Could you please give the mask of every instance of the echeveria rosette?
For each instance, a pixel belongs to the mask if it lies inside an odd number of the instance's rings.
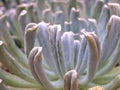
[[[71,0],[67,2],[63,2],[62,0],[57,1],[53,1],[49,0],[50,1],[40,0],[44,3],[37,3],[37,12],[39,16],[39,19],[35,17],[36,15],[34,11],[34,4],[22,5],[18,6],[16,10],[10,10],[7,14],[0,17],[0,41],[0,53],[1,51],[0,58],[1,62],[8,67],[11,73],[7,72],[0,68],[0,78],[2,79],[2,83],[0,85],[4,87],[3,83],[9,86],[20,88],[33,88],[37,89],[60,90],[62,89],[67,90],[71,89],[73,90],[78,89],[85,90],[93,86],[99,85],[106,90],[113,90],[119,87],[119,67],[114,67],[119,61],[119,42],[120,42],[119,38],[120,30],[119,32],[120,12],[119,14],[120,7],[118,3],[110,3],[106,4],[107,0],[105,2],[102,0],[97,0],[93,8],[89,5],[95,1],[91,0],[91,3],[81,1],[75,1]],[[13,40],[14,39],[20,41],[20,45],[21,45],[23,49],[23,40],[24,42],[24,49],[25,53],[18,48]],[[37,24],[34,22],[39,22],[37,21],[42,20],[46,22],[50,22],[49,24],[47,23],[41,22]],[[91,17],[90,13],[85,11],[86,9],[85,7],[89,8],[88,11],[92,11]],[[86,19],[80,17],[90,17],[94,19]],[[36,42],[38,38],[40,48]],[[54,25],[50,25],[51,22]],[[76,8],[71,8],[74,6]],[[29,22],[33,22],[29,24]]]
[[[100,51],[99,41],[97,37],[94,33],[90,33],[88,32],[82,31],[83,35],[77,35],[81,40],[78,39],[78,40],[73,37],[77,36],[72,32],[66,32],[62,34],[62,33],[61,29],[59,25],[55,25],[51,26],[43,22],[38,24],[37,34],[39,42],[42,47],[42,49],[36,47],[31,50],[29,57],[29,63],[33,74],[36,80],[44,87],[50,89],[48,88],[55,89],[62,89],[64,84],[64,89],[67,90],[69,90],[69,88],[72,88],[72,90],[78,89],[78,84],[83,85],[84,85],[90,82],[93,78],[95,74],[97,67]],[[49,68],[51,68],[48,70],[52,72],[55,74],[54,78],[58,78],[54,80],[50,80],[50,75],[46,73],[46,76],[45,74],[46,68],[42,67],[44,66],[44,63],[42,64],[41,60],[45,60]],[[85,49],[85,51],[83,51],[84,56],[81,60],[81,57],[79,57],[83,49],[82,48],[84,44],[86,45],[87,49]],[[80,78],[79,74],[81,74],[81,77],[85,69],[87,69],[87,72],[86,76],[83,77],[85,78]],[[80,63],[86,65],[82,65],[82,67],[80,67]],[[42,58],[41,54],[38,53],[42,52],[43,58]],[[80,84],[79,82],[77,78],[81,79],[80,80]],[[96,57],[93,57],[93,55],[96,55]],[[71,85],[69,85],[69,82],[71,82]],[[79,68],[83,68],[81,69],[79,71]],[[88,54],[84,54],[86,53],[88,53]],[[85,61],[83,60],[86,59]],[[87,39],[87,43],[86,41]],[[94,67],[93,65],[94,63]]]
[[[32,74],[29,72],[28,67],[24,66],[23,62],[19,62],[22,64],[18,64],[18,61],[15,61],[15,57],[15,55],[13,59],[14,52],[12,53],[11,54],[8,50],[15,49],[20,50],[17,48],[11,48],[14,44],[14,42],[10,42],[11,46],[5,46],[5,45],[1,40],[1,47],[0,49],[3,54],[1,54],[1,60],[5,58],[6,62],[2,61],[9,67],[10,67],[10,71],[16,75],[13,75],[6,72],[1,69],[1,71],[0,75],[3,80],[4,83],[11,86],[27,88],[35,88],[60,90],[64,87],[65,90],[69,90],[70,87],[74,90],[79,88],[83,90],[96,85],[102,85],[105,89],[109,90],[110,87],[111,89],[111,84],[113,89],[114,89],[119,86],[119,78],[119,71],[118,71],[114,72],[114,70],[116,70],[116,67],[113,71],[114,73],[106,74],[108,72],[115,66],[119,59],[119,28],[119,24],[120,18],[117,16],[113,15],[110,19],[107,26],[106,31],[104,34],[103,41],[99,41],[99,37],[94,33],[98,30],[94,30],[91,32],[87,32],[89,31],[82,30],[81,33],[76,34],[71,31],[63,33],[62,33],[60,25],[50,25],[46,23],[42,22],[38,24],[33,23],[29,24],[26,28],[25,35],[25,45],[26,49],[25,50],[28,55],[29,63]],[[40,44],[42,47],[37,47],[33,48],[34,46],[35,38],[34,34],[37,34],[38,40]],[[10,35],[3,25],[2,27],[4,28],[5,32],[1,31],[6,38]],[[5,17],[2,17],[1,20],[5,22]],[[31,40],[27,39],[31,36],[33,36]],[[5,42],[5,43],[9,42],[3,39],[6,39],[1,37]],[[115,43],[110,44],[112,39]],[[19,82],[15,83],[15,78]],[[22,72],[18,73],[20,69]],[[10,76],[12,78],[10,78],[6,76]],[[5,34],[6,31],[7,35],[7,36]],[[33,78],[34,75],[35,81]],[[90,30],[93,28],[92,26]],[[31,44],[30,46],[29,48],[29,44]],[[16,58],[19,59],[18,56]],[[11,38],[8,39],[12,40]],[[102,81],[107,80],[104,82]],[[23,67],[20,66],[23,65]],[[116,30],[115,32],[113,31]],[[9,49],[7,50],[8,47]],[[106,50],[103,49],[105,48]],[[105,75],[103,76],[100,75]],[[70,84],[67,83],[72,83]]]
[[[108,89],[112,88],[111,90],[118,88],[119,88],[119,78],[119,70],[115,72],[113,71],[115,70],[119,68],[119,67],[114,68],[114,67],[118,62],[120,57],[119,56],[120,52],[119,51],[119,46],[120,42],[119,41],[120,35],[119,26],[120,18],[117,16],[113,15],[110,19],[107,26],[106,31],[104,34],[104,37],[102,41],[98,41],[100,37],[98,37],[93,30],[93,32],[88,32],[84,30],[81,31],[82,34],[74,34],[72,31],[68,32],[62,33],[61,29],[59,25],[49,25],[43,22],[39,23],[37,26],[38,28],[36,32],[37,32],[38,40],[42,49],[40,48],[41,53],[42,51],[43,58],[39,58],[40,61],[43,60],[46,62],[45,66],[39,62],[40,72],[39,69],[35,69],[38,63],[35,63],[36,60],[35,57],[37,58],[37,50],[39,53],[39,48],[32,49],[31,53],[34,53],[33,59],[31,56],[32,56],[30,53],[30,66],[32,70],[32,72],[35,77],[40,83],[43,87],[52,88],[59,88],[57,89],[63,88],[62,86],[64,83],[64,88],[65,90],[69,90],[69,88],[76,87],[74,88],[79,87],[81,90],[86,89],[92,86],[99,85],[104,86],[102,87],[106,90],[110,90]],[[49,73],[45,72],[45,70],[49,67],[49,71],[53,72],[56,75],[53,77],[58,79],[52,80],[50,80]],[[111,40],[115,42],[111,44]],[[115,73],[110,72],[111,69],[114,69],[111,71]],[[80,37],[76,39],[75,37]],[[47,63],[48,66],[46,66]],[[46,67],[48,67],[47,68],[43,68]],[[36,55],[35,53],[36,50]],[[45,74],[47,75],[42,75]],[[39,78],[42,77],[44,78]],[[55,86],[58,85],[57,87]]]

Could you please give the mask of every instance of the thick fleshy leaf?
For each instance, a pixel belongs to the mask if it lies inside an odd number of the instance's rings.
[[[94,33],[98,34],[97,28],[97,24],[95,19],[87,19],[89,20],[82,18],[78,18],[79,26],[81,32],[83,29],[84,29],[89,32],[96,32]]]
[[[50,34],[50,47],[52,50],[55,61],[54,61],[56,65],[57,71],[59,74],[59,76],[60,74],[63,79],[63,75],[64,75],[66,71],[65,67],[64,62],[61,63],[59,55],[60,55],[59,52],[61,50],[58,49],[60,45],[57,44],[59,44],[59,40],[58,39],[60,35],[61,37],[61,27],[58,25],[54,25],[48,28],[50,28],[49,36]],[[62,56],[61,57],[62,59]]]
[[[21,43],[23,45],[23,33],[22,30],[20,30],[21,29],[21,26],[19,25],[20,24],[19,16],[22,11],[25,10],[26,6],[25,4],[21,4],[21,5],[19,5],[16,7],[16,12],[14,14],[12,12],[8,14],[8,16],[10,21],[9,22],[13,26],[13,30],[12,30],[14,35],[17,36],[19,38],[19,40]],[[24,21],[23,21],[24,23],[26,22],[26,19],[24,19]],[[13,30],[14,30],[14,31]],[[22,47],[23,47],[23,46]]]
[[[63,33],[63,35],[61,37],[61,47],[63,55],[63,57],[67,70],[70,70],[74,68],[74,57],[75,53],[74,46],[74,36],[73,38],[74,34],[71,32],[67,32]]]
[[[57,82],[55,83],[50,82],[48,78],[47,78],[45,73],[44,70],[43,66],[42,65],[42,48],[40,47],[36,47],[31,50],[33,51],[31,51],[29,56],[30,64],[31,69],[35,71],[32,73],[36,76],[35,77],[42,86],[49,89],[61,88],[62,84],[59,80],[57,84]]]
[[[54,21],[55,24],[60,24],[61,26],[62,27],[63,27],[65,19],[65,13],[64,15],[63,11],[57,11],[55,14],[54,19],[55,23]]]
[[[88,55],[87,57],[87,50],[88,52],[87,47],[87,41],[85,40],[85,36],[81,35],[80,37],[81,37],[80,47],[79,50],[77,60],[76,70],[78,74],[78,77],[82,77],[81,76],[86,67],[87,59]]]
[[[34,16],[35,18],[34,13],[34,4],[29,4],[29,6],[28,4],[26,8],[27,12],[27,21],[30,22],[35,22]]]
[[[97,51],[100,58],[101,49],[100,46],[100,42],[98,37],[95,33],[91,33],[91,34],[95,41],[97,48],[98,51]]]
[[[62,12],[64,11],[57,11],[55,14],[54,19],[55,23],[54,21],[55,24],[60,24],[63,29],[65,18],[65,13]]]
[[[59,55],[57,48],[58,48],[57,44],[58,46],[57,42],[58,43],[56,39],[57,39],[57,33],[60,33],[61,29],[62,28],[58,25],[54,25],[53,27],[51,26],[46,26],[48,25],[44,23],[40,23],[38,27],[37,33],[39,42],[40,44],[43,48],[43,54],[44,58],[46,61],[49,67],[55,72],[62,78],[63,78],[63,76],[66,70],[65,71],[64,63],[60,64],[60,59],[58,53]],[[62,69],[61,67],[60,65],[62,65]]]
[[[69,22],[65,21],[64,24],[64,32],[72,31],[71,30],[71,22]]]
[[[27,12],[28,11],[24,10],[22,11],[21,12],[19,16],[18,15],[18,20],[20,28],[21,31],[24,36],[25,28],[26,24],[27,26],[27,20],[26,22],[27,16]]]
[[[82,0],[78,1],[77,0],[77,4],[76,2],[78,9],[79,7],[80,13],[80,17],[85,18],[86,16],[86,7],[84,3],[84,1],[80,1]]]
[[[59,79],[59,76],[56,75],[56,73],[46,68],[45,67],[44,63],[45,65],[44,60],[43,58],[42,62],[43,60],[42,64],[43,63],[44,70],[46,74],[47,77],[52,81],[52,80],[56,80]]]
[[[110,10],[107,5],[104,5],[101,12],[98,22],[98,28],[97,26],[98,30],[98,33],[100,41],[102,42],[104,35],[104,34],[106,31],[106,27],[110,17]]]
[[[5,45],[1,40],[0,43],[0,54],[1,52],[0,56],[0,60],[8,69],[9,67],[10,72],[26,80],[26,81],[30,81],[32,83],[36,83],[36,82],[32,76],[32,74],[27,70],[25,70],[27,69],[21,66],[23,65],[21,65],[17,62],[16,61],[14,57],[12,56],[11,55],[7,50],[6,51]]]
[[[13,19],[16,13],[16,9],[11,9],[7,12],[8,16],[7,19],[10,26],[9,27],[11,34],[14,34],[15,36],[16,31],[15,27],[13,23]]]
[[[26,4],[21,4],[17,6],[16,9],[16,14],[17,16],[22,12],[20,11],[25,10],[26,6]]]
[[[92,10],[91,17],[97,20],[98,20],[99,17],[103,6],[104,4],[104,0],[97,0],[95,4],[94,5],[93,9]]]
[[[57,84],[57,83],[54,85],[52,85],[52,84],[47,78],[45,74],[44,70],[42,66],[42,62],[41,59],[42,61],[41,56],[41,49],[39,50],[38,51],[35,57],[34,58],[34,63],[33,61],[34,65],[35,71],[40,81],[43,86],[49,89],[49,88],[53,89],[51,88],[60,88],[61,87],[61,83]],[[57,85],[58,85],[58,86],[57,87]]]
[[[93,7],[93,5],[94,5],[96,0],[84,0],[84,2],[86,6],[86,17],[90,17],[91,11]]]
[[[24,43],[23,39],[23,35],[21,30],[20,29],[19,23],[18,20],[18,15],[20,14],[17,14],[18,13],[20,13],[18,9],[18,12],[16,12],[15,16],[14,14],[13,19],[13,21],[12,21],[15,28],[15,32],[14,30],[16,36],[18,37],[20,42],[21,42],[23,48],[23,41]],[[22,8],[20,11],[23,10]]]
[[[49,28],[47,27],[49,27],[46,23],[42,22],[40,23],[39,23],[37,31],[38,40],[40,44],[43,48],[43,55],[49,67],[56,72],[57,70],[56,71],[56,66],[54,65],[56,65],[54,61],[55,61],[54,58],[51,47],[49,47],[50,43],[49,39],[50,41],[49,32]]]
[[[0,78],[2,78],[4,84],[6,84],[10,86],[24,88],[42,88],[38,85],[40,84],[34,84],[26,81],[17,76],[16,76],[5,71],[0,68]]]
[[[68,14],[69,16],[71,9],[72,11],[73,6],[75,8],[77,8],[76,4],[77,6],[76,1],[78,0],[69,0],[68,6],[69,4],[68,9]]]
[[[46,22],[47,23],[53,23],[53,17],[51,16],[53,16],[50,8],[43,10],[42,13],[42,20]]]
[[[58,60],[59,66],[61,71],[62,77],[62,79],[64,75],[67,71],[67,68],[65,64],[63,53],[61,43],[61,36],[62,34],[60,30],[59,30],[56,35],[56,48]]]
[[[98,35],[97,24],[96,20],[94,19],[88,19],[88,24],[89,22],[88,26],[88,30],[89,32],[93,32],[97,35]]]
[[[6,24],[6,20],[7,16],[5,15],[3,16],[1,16],[0,19],[0,29],[1,27],[0,32],[0,36],[1,40],[3,40],[6,44],[7,42],[7,47],[9,52],[10,52],[17,62],[19,62],[23,67],[28,68],[27,59],[23,52],[16,46],[12,39],[9,31]]]
[[[107,62],[107,61],[111,59],[108,59],[116,47],[120,37],[120,28],[119,30],[120,26],[120,18],[117,16],[113,15],[110,19],[108,23],[106,32],[105,33],[104,40],[102,45],[101,56],[99,66],[99,68],[103,66],[101,65],[105,65],[103,63]]]
[[[108,83],[112,80],[114,79],[112,78],[114,78],[118,75],[120,74],[120,66],[114,67],[114,69],[112,65],[112,68],[111,66],[109,70],[110,70],[108,73],[106,72],[103,73],[107,73],[99,76],[98,77],[96,72],[96,76],[94,78],[93,82],[94,82],[99,85],[107,84]],[[112,70],[110,69],[113,68]]]
[[[64,90],[78,90],[78,86],[77,73],[75,70],[71,70],[67,72],[66,73],[64,76]]]
[[[77,10],[74,8],[72,8],[71,11],[70,15],[71,27],[71,31],[75,33],[79,33],[79,27],[78,18],[80,15],[79,14],[79,10]],[[71,1],[72,1],[73,0],[71,0]]]
[[[92,80],[93,79],[96,72],[97,67],[99,60],[99,55],[100,57],[99,53],[100,55],[99,47],[100,49],[99,45],[100,46],[98,42],[99,42],[98,38],[94,33],[90,33],[83,31],[82,32],[85,36],[87,40],[88,46],[88,61],[87,66],[88,64],[87,68],[88,66],[87,71],[87,73],[85,77],[81,80],[80,79],[79,83],[84,85],[85,84]]]
[[[34,61],[34,58],[36,54],[38,51],[37,47],[34,47],[30,52],[28,58],[29,62],[28,60],[30,68],[30,69],[35,79],[39,82],[39,80],[38,75],[37,77],[34,67],[34,63],[33,65]]]
[[[27,56],[29,55],[29,53],[34,46],[35,40],[36,31],[37,27],[37,24],[33,23],[29,23],[26,27],[25,29],[24,42],[24,49],[26,50],[24,50]]]
[[[79,28],[80,31],[84,29],[87,30],[88,28],[87,29],[88,25],[88,21],[87,23],[86,19],[82,18],[78,18]]]
[[[96,78],[97,77],[101,75],[103,75],[108,72],[119,62],[120,58],[120,38],[115,49],[112,53],[112,55],[107,59],[109,59],[108,63],[107,61],[103,68],[99,70],[96,74]]]
[[[120,7],[119,3],[108,3],[108,7],[110,8],[110,13],[111,15],[115,15],[120,16]]]
[[[77,60],[78,60],[79,51],[80,47],[80,43],[81,44],[79,40],[74,40],[74,48],[75,52],[74,61],[74,65],[76,66],[78,62]]]
[[[42,17],[42,12],[46,7],[46,1],[44,0],[36,0],[37,2],[36,3],[38,15],[39,21],[41,21]]]

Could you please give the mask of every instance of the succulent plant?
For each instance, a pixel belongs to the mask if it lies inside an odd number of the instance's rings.
[[[32,4],[24,4],[17,6],[17,9],[11,9],[5,14],[0,15],[0,60],[4,66],[6,66],[9,70],[9,72],[5,71],[4,69],[0,68],[0,86],[1,90],[10,89],[14,87],[21,90],[25,88],[29,90],[31,89],[40,90],[77,90],[95,90],[91,88],[98,85],[102,87],[94,87],[99,88],[106,90],[114,90],[120,87],[119,80],[120,82],[119,75],[120,71],[119,70],[120,67],[115,65],[119,63],[120,55],[120,39],[119,41],[120,35],[120,12],[119,14],[120,7],[118,3],[108,3],[108,0],[105,1],[101,0],[96,1],[92,0],[88,4],[87,0],[83,1],[82,0],[78,1],[74,1],[72,0],[68,1],[58,0],[53,1],[51,0],[37,0],[37,3],[33,2]],[[90,6],[94,3],[94,6]]]

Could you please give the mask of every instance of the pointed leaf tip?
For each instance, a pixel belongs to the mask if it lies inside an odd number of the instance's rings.
[[[26,26],[25,31],[32,31],[37,30],[38,26],[36,23],[30,23]]]

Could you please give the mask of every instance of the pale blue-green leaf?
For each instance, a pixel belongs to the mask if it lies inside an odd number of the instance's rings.
[[[99,56],[100,52],[99,53],[98,48],[101,48],[97,45],[96,40],[97,39],[98,42],[98,39],[96,35],[95,34],[90,35],[92,34],[91,33],[83,31],[81,32],[84,34],[87,41],[88,47],[88,56],[87,69],[87,73],[83,79],[79,81],[79,83],[84,85],[85,84],[89,82],[93,79],[96,72],[97,67],[99,58],[100,54]],[[94,35],[94,37],[92,36]],[[94,38],[95,36],[96,38]]]
[[[27,13],[27,21],[28,23],[33,22],[35,22],[35,20],[34,16],[35,18],[34,13],[34,4],[32,2],[30,5],[29,3],[26,7]]]
[[[80,11],[74,8],[72,8],[70,14],[71,27],[71,31],[75,33],[79,33],[79,24],[78,21],[79,23],[78,19],[79,15],[80,17],[79,12]],[[71,0],[71,1],[72,1],[73,0]]]
[[[102,8],[104,4],[104,0],[96,0],[96,1],[93,8],[91,12],[91,18],[97,19],[96,20],[97,22],[100,15]]]
[[[43,48],[43,54],[44,58],[46,61],[46,62],[51,69],[56,72],[57,72],[57,68],[55,60],[54,55],[52,52],[52,48],[49,46],[51,45],[50,42],[51,44],[50,40],[51,36],[50,38],[49,31],[50,33],[49,27],[46,23],[42,22],[40,23],[39,23],[37,31],[37,34],[38,40],[40,44]]]
[[[39,21],[43,20],[42,19],[42,12],[47,6],[46,5],[46,1],[44,0],[36,0],[36,8],[38,13],[37,17],[38,16]]]
[[[45,72],[47,77],[52,81],[59,79],[59,76],[56,75],[56,73],[50,70],[47,70],[44,66],[43,64],[44,70]],[[42,60],[43,60],[43,59],[42,58]],[[42,61],[42,63],[43,63],[43,62]]]
[[[78,62],[77,60],[78,60],[79,51],[80,47],[80,43],[81,44],[79,40],[74,40],[74,48],[75,52],[74,61],[75,68]]]
[[[53,84],[46,76],[45,71],[44,73],[44,69],[42,65],[42,48],[41,47],[37,47],[33,50],[37,51],[35,55],[34,53],[33,61],[32,65],[33,63],[33,67],[35,71],[36,76],[37,76],[39,81],[42,86],[48,89],[53,89],[62,87],[61,83],[59,81],[58,85],[56,81],[56,84],[55,82],[53,86]],[[57,85],[59,86],[56,86]]]
[[[116,67],[115,67],[107,73],[106,71],[106,74],[98,76],[99,77],[95,76],[93,82],[100,85],[106,84],[110,82],[112,80],[118,75],[120,74],[120,66]]]
[[[6,50],[5,45],[5,44],[1,42],[0,47],[0,52],[1,52],[0,56],[0,60],[3,60],[1,61],[5,66],[6,64],[7,69],[8,67],[10,71],[11,72],[16,75],[17,75],[22,78],[26,80],[26,81],[30,81],[31,83],[35,83],[36,82],[32,76],[32,74],[27,70],[25,69],[27,68],[25,68],[17,62],[16,61],[14,57]]]
[[[71,13],[71,11],[73,7],[76,8],[77,8],[76,4],[77,6],[76,1],[78,0],[69,0],[68,5],[68,17]]]
[[[9,31],[6,24],[6,20],[7,16],[5,15],[1,17],[0,18],[0,25],[1,29],[0,30],[0,37],[7,45],[7,47],[9,51],[14,57],[16,61],[20,63],[23,67],[28,68],[27,59],[27,58],[23,52],[16,46],[12,39]]]
[[[61,78],[63,78],[64,75],[67,71],[67,69],[64,58],[61,44],[61,37],[62,33],[61,30],[58,30],[56,37],[56,47],[58,60],[59,65],[61,74]]]
[[[47,23],[51,23],[52,25],[53,21],[53,16],[50,8],[48,8],[42,11],[42,20]]]
[[[100,68],[103,64],[104,63],[110,59],[108,59],[109,57],[112,53],[116,47],[120,37],[120,28],[119,30],[120,26],[120,17],[113,15],[110,19],[108,23],[106,33],[104,39],[104,41],[102,45],[101,56],[99,66]]]
[[[98,35],[98,33],[97,24],[95,19],[88,19],[88,30],[89,32],[93,32]]]
[[[35,79],[39,82],[40,82],[38,77],[35,71],[34,64],[34,58],[38,51],[38,47],[34,47],[30,52],[28,58],[29,62],[28,60],[30,68],[30,69]]]
[[[64,25],[65,17],[65,13],[64,15],[63,11],[57,11],[54,16],[54,23],[56,24],[60,24],[62,28]]]
[[[63,33],[63,35],[61,37],[61,48],[63,52],[61,53],[63,53],[63,57],[65,64],[67,68],[67,70],[70,70],[74,68],[74,58],[75,54],[74,45],[74,37],[72,36],[74,36],[73,32],[67,32]]]
[[[82,34],[81,37],[80,46],[79,50],[77,60],[76,70],[80,78],[81,74],[82,75],[84,68],[82,68],[86,65],[84,64],[88,62],[86,62],[87,58],[86,54],[87,56],[87,50],[88,52],[87,47],[87,41],[86,41],[84,36]],[[83,60],[84,60],[84,61],[83,62]]]
[[[40,84],[34,84],[26,81],[19,77],[9,73],[5,71],[0,68],[0,78],[2,78],[4,84],[6,84],[10,86],[24,88],[42,88],[38,85]]]
[[[71,30],[71,24],[73,23],[65,21],[64,24],[64,32],[72,31]]]
[[[55,63],[58,75],[60,75],[62,78],[63,76],[65,72],[65,70],[63,66],[61,71],[61,66],[59,65],[61,65],[59,61],[59,56],[57,51],[58,49],[56,44],[58,43],[57,38],[57,36],[60,37],[58,36],[60,32],[61,35],[61,26],[57,25],[53,25],[53,26],[48,27],[50,28],[49,36],[50,34],[50,41],[49,39],[50,43],[49,48],[53,49],[52,50],[52,52],[55,62],[54,60]],[[63,72],[63,70],[64,70],[64,71]]]
[[[35,40],[36,30],[37,28],[37,24],[33,23],[29,23],[25,28],[24,41],[24,50],[27,56],[29,55],[29,53],[34,46]]]
[[[16,13],[13,17],[13,21],[12,21],[15,28],[15,32],[14,30],[15,34],[15,36],[17,36],[18,37],[20,42],[21,42],[23,48],[23,41],[24,43],[23,39],[23,35],[21,30],[20,29],[20,28],[18,20],[18,15]]]
[[[117,64],[120,59],[120,38],[115,49],[109,58],[108,57],[109,61],[104,65],[104,67],[97,72],[95,77],[97,77],[104,74],[108,72]]]
[[[21,31],[24,36],[25,30],[25,28],[27,24],[27,19],[26,21],[27,17],[27,12],[28,11],[24,10],[22,11],[21,12],[19,16],[18,15],[18,20],[20,28]]]
[[[91,34],[95,41],[97,47],[98,53],[99,56],[101,52],[100,43],[98,36],[93,32]]]
[[[106,31],[106,27],[110,17],[110,11],[107,5],[104,5],[101,12],[98,22],[98,27],[97,25],[98,31],[98,35],[101,42],[103,41],[104,35]]]
[[[9,25],[10,23],[9,29],[12,35],[13,33],[15,36],[15,27],[12,21],[13,21],[14,16],[16,13],[16,9],[11,9],[7,12],[8,14],[8,18],[7,18]]]
[[[87,18],[90,17],[91,12],[96,0],[84,0],[84,4],[86,5],[86,16]]]
[[[80,32],[83,28],[84,29],[87,31],[88,27],[88,23],[86,19],[82,18],[78,18],[79,28]]]

